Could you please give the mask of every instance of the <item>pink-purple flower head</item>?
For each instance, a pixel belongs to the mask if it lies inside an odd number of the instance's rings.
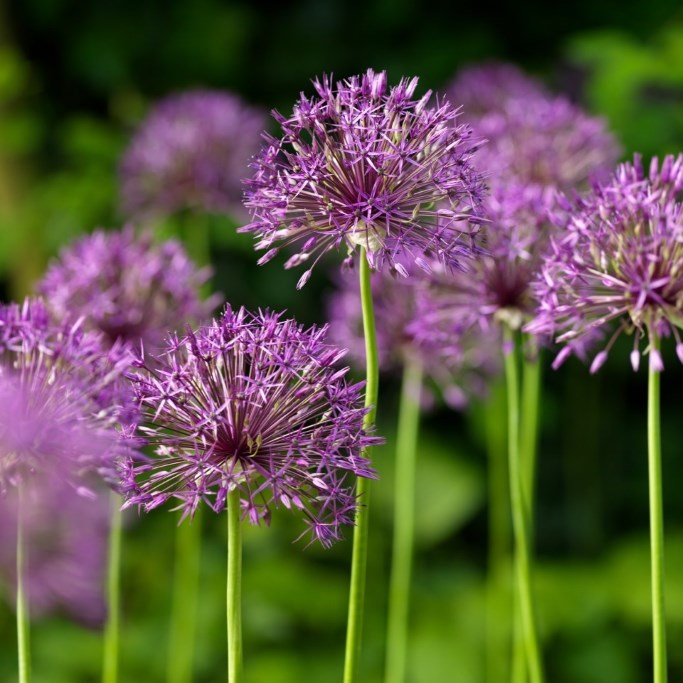
[[[633,162],[620,165],[610,181],[602,185],[596,185],[590,194],[567,203],[566,223],[561,234],[556,237],[536,283],[536,291],[540,304],[538,315],[527,328],[531,331],[553,334],[558,342],[567,344],[555,361],[557,367],[573,350],[573,345],[608,329],[612,332],[607,344],[594,358],[590,371],[596,372],[605,361],[614,342],[622,332],[635,333],[631,360],[634,370],[638,368],[640,359],[640,341],[645,335],[651,341],[673,334],[679,359],[683,362],[683,347],[678,329],[683,325],[683,206],[679,200],[683,185],[683,155],[652,160],[648,173],[637,155]],[[650,345],[646,348],[653,369],[662,369],[662,361],[658,350]]]
[[[483,116],[491,112],[503,110],[508,99],[522,100],[532,98],[547,98],[551,96],[549,92],[541,82],[527,75],[515,65],[501,62],[489,62],[468,66],[459,72],[446,90],[446,96],[455,106],[462,107],[462,117],[469,123],[475,124]]]
[[[129,353],[119,345],[104,349],[100,335],[83,331],[78,322],[66,320],[57,324],[51,320],[42,301],[27,299],[23,305],[12,304],[0,306],[0,490],[20,486],[24,480],[40,479],[49,482],[52,478],[67,481],[82,494],[88,493],[88,475],[96,473],[112,486],[118,486],[117,467],[120,460],[130,454],[130,443],[121,438],[120,424],[134,422],[136,415],[132,400],[123,379],[131,360]]]
[[[318,97],[308,98],[302,94],[289,119],[274,111],[283,133],[280,139],[265,135],[266,144],[253,163],[254,176],[246,182],[246,204],[254,219],[240,230],[255,233],[259,240],[255,248],[268,250],[259,262],[264,263],[274,257],[282,246],[298,246],[298,251],[286,262],[285,267],[297,266],[313,258],[313,264],[329,250],[344,247],[351,253],[359,246],[366,248],[369,264],[377,270],[386,264],[405,275],[400,259],[408,259],[426,267],[431,255],[452,265],[472,254],[472,224],[483,188],[481,177],[474,171],[469,161],[477,145],[472,140],[468,126],[458,124],[456,110],[444,101],[429,107],[430,91],[418,99],[414,97],[418,78],[404,79],[388,90],[386,73],[369,70],[363,75],[334,83],[328,76],[313,83]],[[312,265],[299,280],[299,288],[310,278]]]
[[[86,325],[102,332],[112,344],[118,340],[137,347],[141,344],[155,348],[160,346],[168,331],[188,321],[198,322],[210,316],[216,304],[215,298],[202,301],[199,291],[210,275],[209,269],[198,269],[191,261],[182,245],[176,239],[156,243],[150,233],[137,234],[130,225],[119,231],[99,230],[63,249],[57,260],[53,262],[38,287],[55,316],[59,318],[69,315],[82,316]]]
[[[141,434],[157,451],[152,461],[131,466],[129,505],[138,504],[149,510],[173,498],[186,515],[192,515],[202,500],[218,513],[224,509],[229,491],[239,490],[243,516],[253,523],[268,522],[272,506],[296,509],[302,513],[313,539],[326,546],[340,538],[342,526],[352,524],[356,503],[354,476],[375,477],[374,471],[362,452],[365,447],[382,441],[364,432],[362,385],[345,382],[346,370],[335,367],[344,352],[325,342],[326,328],[305,328],[279,314],[265,312],[254,315],[227,307],[220,319],[180,338],[170,338],[167,352],[150,362],[142,358],[132,379],[143,416]]]
[[[377,342],[380,367],[385,371],[400,371],[407,363],[419,362],[423,368],[430,390],[434,384],[437,390],[452,407],[462,408],[467,402],[467,396],[485,394],[486,379],[496,372],[496,364],[491,353],[491,345],[486,343],[484,334],[462,327],[456,331],[454,326],[446,331],[432,328],[423,315],[428,308],[424,302],[430,296],[429,276],[413,264],[404,264],[410,277],[400,279],[387,268],[373,273],[371,278]],[[345,271],[340,278],[339,287],[329,301],[330,338],[338,345],[349,349],[351,360],[361,368],[365,368],[365,349],[358,279]]]
[[[184,92],[167,97],[154,107],[140,126],[122,160],[120,170],[122,207],[126,216],[144,218],[155,215],[168,215],[185,208],[207,212],[233,212],[241,207],[241,179],[248,161],[258,150],[266,117],[258,110],[246,104],[237,95],[224,91],[198,90]]]

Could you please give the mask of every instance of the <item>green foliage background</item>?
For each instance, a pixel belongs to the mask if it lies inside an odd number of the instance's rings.
[[[341,77],[372,67],[388,69],[391,82],[403,75],[420,75],[422,88],[440,89],[463,63],[495,58],[516,62],[605,117],[622,142],[625,153],[663,154],[683,149],[683,16],[674,0],[589,2],[551,6],[544,2],[434,5],[407,0],[305,0],[276,4],[211,0],[123,0],[97,3],[80,0],[16,0],[0,8],[0,291],[5,299],[24,296],[58,247],[96,226],[119,226],[116,167],[130,135],[152,101],[172,91],[199,86],[233,89],[258,106],[287,110],[312,77],[327,71]],[[644,375],[631,373],[624,345],[613,350],[610,363],[593,379],[578,361],[546,373],[540,457],[536,576],[548,677],[553,683],[640,683],[650,679],[650,635]],[[476,683],[487,680],[485,639],[488,489],[486,443],[504,440],[503,422],[496,433],[484,428],[483,406],[475,405],[460,416],[440,407],[425,417],[419,452],[417,547],[409,658],[412,683]],[[328,682],[341,678],[350,543],[325,551],[290,544],[299,527],[285,515],[276,515],[271,528],[246,531],[244,604],[246,680],[252,683]],[[124,550],[124,618],[122,682],[164,681],[174,515],[159,511],[141,518],[130,514]],[[332,283],[321,270],[299,294],[294,287],[298,274],[283,271],[276,262],[257,269],[250,236],[238,236],[229,218],[210,217],[216,286],[234,305],[284,307],[304,322],[324,322],[323,300]],[[681,458],[681,368],[668,348],[663,385],[663,426],[671,681],[683,678],[683,554],[683,462]],[[381,680],[391,513],[392,447],[398,380],[389,376],[380,387],[380,432],[389,438],[375,456],[382,480],[375,486],[364,663],[368,683]],[[198,683],[223,679],[225,519],[205,512],[196,679]],[[83,683],[99,680],[101,635],[56,616],[33,624],[35,683]],[[0,606],[0,681],[15,681],[15,645],[11,600]],[[495,603],[503,639],[509,627],[508,600]]]

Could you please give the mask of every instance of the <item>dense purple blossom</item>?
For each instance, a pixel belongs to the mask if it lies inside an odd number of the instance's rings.
[[[467,325],[433,327],[429,318],[432,309],[425,302],[434,290],[429,286],[429,276],[414,266],[406,265],[409,278],[398,278],[387,269],[372,274],[371,279],[378,351],[380,366],[384,371],[399,371],[407,362],[416,361],[421,364],[429,384],[433,383],[451,406],[459,408],[466,404],[468,396],[485,394],[486,382],[498,369],[494,351],[497,347],[493,340],[495,336]],[[339,279],[339,287],[329,300],[328,311],[331,341],[349,349],[351,359],[361,368],[365,368],[365,345],[358,278],[344,272]],[[439,270],[439,265],[435,264],[434,269]]]
[[[128,442],[120,438],[119,425],[132,423],[136,416],[130,393],[122,380],[131,360],[128,350],[117,344],[104,349],[99,333],[83,331],[79,323],[72,320],[53,323],[41,299],[28,299],[22,304],[0,305],[0,491],[15,487],[25,480],[58,478],[83,491],[88,487],[82,474],[95,471],[111,485],[117,485],[117,466],[119,458],[128,454]]]
[[[468,66],[460,70],[446,90],[446,95],[455,107],[462,107],[462,118],[469,123],[476,123],[483,116],[492,112],[503,110],[508,99],[524,100],[531,98],[547,98],[551,96],[549,92],[541,82],[527,75],[513,64],[498,62],[490,62]]]
[[[133,217],[170,214],[182,208],[196,209],[209,212],[233,212],[240,207],[242,177],[249,160],[258,150],[265,117],[260,111],[247,105],[238,96],[228,92],[197,90],[172,95],[157,104],[140,126],[121,162],[121,201],[125,215]]]
[[[255,524],[269,520],[270,507],[296,508],[302,512],[313,538],[327,546],[340,537],[341,526],[352,524],[356,503],[353,475],[375,477],[369,461],[362,456],[362,449],[381,440],[365,433],[361,425],[367,411],[362,404],[362,384],[346,384],[346,370],[334,367],[345,353],[325,342],[326,328],[305,328],[270,311],[254,315],[227,307],[223,315],[210,325],[169,340],[168,351],[152,361],[143,358],[132,378],[143,417],[141,433],[156,449],[154,460],[131,466],[129,505],[138,504],[149,510],[175,498],[185,515],[192,515],[202,500],[218,513],[225,508],[228,491],[239,489],[243,515]]]
[[[214,297],[202,302],[199,291],[210,275],[209,269],[198,269],[189,259],[183,246],[175,239],[156,243],[150,233],[136,234],[131,225],[120,231],[98,230],[62,250],[58,258],[50,267],[38,287],[56,316],[61,318],[69,314],[83,316],[87,325],[103,332],[111,343],[120,340],[137,346],[141,343],[153,347],[160,345],[168,331],[188,322],[198,322],[208,317],[217,303]]]
[[[559,342],[567,343],[554,364],[559,365],[573,350],[572,345],[611,326],[615,328],[605,348],[595,356],[591,369],[594,373],[605,361],[612,345],[622,332],[634,333],[634,346],[631,356],[633,368],[638,369],[640,357],[640,340],[646,335],[650,340],[673,334],[676,340],[679,358],[683,361],[683,350],[678,329],[683,322],[683,208],[678,196],[683,188],[683,155],[665,157],[661,164],[654,158],[647,173],[637,155],[633,162],[620,165],[610,181],[602,185],[596,185],[591,193],[567,202],[563,231],[552,240],[550,252],[534,288],[541,305],[537,317],[527,327],[528,331],[553,334]],[[659,352],[648,348],[653,367],[661,369],[662,364]]]
[[[309,98],[302,94],[289,119],[274,111],[283,132],[281,139],[268,136],[261,154],[253,161],[254,177],[248,180],[245,205],[252,211],[254,221],[240,229],[258,236],[257,249],[268,250],[259,262],[264,263],[274,257],[282,246],[297,245],[300,250],[287,261],[285,267],[294,267],[331,250],[344,246],[350,253],[358,246],[366,247],[369,264],[379,270],[385,263],[404,275],[402,260],[409,259],[426,268],[429,254],[453,263],[472,254],[471,233],[477,230],[470,223],[482,192],[482,181],[469,162],[475,147],[468,127],[457,123],[457,112],[445,101],[428,107],[431,92],[413,100],[418,78],[404,79],[388,91],[386,73],[369,70],[363,75],[335,83],[327,76],[313,83],[318,97]],[[310,276],[312,265],[298,282],[302,287]]]
[[[107,540],[108,496],[92,496],[74,495],[73,490],[63,481],[52,477],[49,483],[32,481],[22,489],[22,529],[25,545],[28,549],[24,578],[32,620],[58,610],[91,627],[100,626],[104,620],[106,609],[103,592]],[[15,492],[11,492],[6,496],[0,496],[0,575],[10,598],[15,596],[17,515],[18,505]]]

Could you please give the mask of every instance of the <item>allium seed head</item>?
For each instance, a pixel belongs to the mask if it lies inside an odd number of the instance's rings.
[[[457,123],[457,112],[446,102],[428,106],[430,92],[416,100],[417,78],[401,80],[398,85],[388,90],[386,73],[369,70],[363,75],[335,83],[327,76],[313,83],[318,97],[308,98],[302,94],[289,119],[274,111],[283,133],[280,139],[265,135],[266,144],[253,163],[254,176],[246,182],[246,204],[254,219],[240,230],[255,233],[259,240],[255,248],[267,250],[260,263],[273,259],[281,246],[298,245],[299,250],[284,266],[290,268],[341,246],[351,252],[363,245],[371,267],[394,266],[401,258],[425,263],[424,254],[432,254],[449,264],[471,255],[471,223],[484,186],[469,162],[475,147],[468,127]],[[310,276],[310,267],[299,282],[302,287]]]
[[[342,526],[352,524],[356,501],[353,475],[375,477],[369,461],[361,455],[363,448],[382,441],[363,431],[362,384],[346,384],[345,371],[335,367],[344,352],[325,342],[326,328],[306,328],[271,312],[253,314],[227,307],[223,315],[210,325],[169,340],[167,352],[152,361],[143,358],[132,378],[143,418],[140,434],[156,447],[156,458],[131,467],[128,505],[137,504],[149,510],[175,498],[185,515],[192,515],[202,500],[217,512],[223,511],[229,491],[239,489],[243,515],[255,524],[268,520],[271,507],[297,508],[303,515],[313,538],[326,546],[340,538]]]
[[[172,95],[157,104],[140,126],[122,160],[120,169],[122,206],[126,217],[146,218],[152,215],[167,215],[184,208],[212,212],[233,212],[240,209],[242,171],[258,149],[265,118],[261,112],[243,102],[238,96],[228,92],[197,90]]]
[[[558,342],[576,343],[611,326],[616,327],[606,347],[595,358],[592,369],[596,371],[604,362],[613,343],[622,332],[635,332],[631,363],[635,370],[639,365],[639,340],[646,335],[651,339],[672,334],[680,345],[679,329],[683,324],[683,206],[679,200],[683,186],[683,155],[665,157],[661,164],[654,157],[648,172],[643,167],[640,157],[636,156],[633,162],[620,165],[610,181],[594,187],[592,192],[571,202],[560,232],[552,241],[550,253],[535,284],[535,291],[540,303],[538,315],[527,327],[528,331],[554,334]],[[649,350],[651,366],[661,370],[661,357],[656,350]]]
[[[83,317],[86,325],[104,333],[112,344],[118,340],[137,346],[141,343],[154,348],[160,345],[168,331],[176,328],[184,321],[198,322],[209,317],[217,302],[214,297],[202,302],[199,290],[209,277],[210,270],[196,268],[179,242],[172,240],[155,243],[150,232],[138,236],[130,225],[119,231],[98,230],[62,250],[58,258],[50,267],[38,287],[57,318],[75,314]]]

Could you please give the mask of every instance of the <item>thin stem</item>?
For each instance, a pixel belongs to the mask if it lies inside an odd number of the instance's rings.
[[[520,456],[523,474],[523,482],[525,499],[528,504],[528,519],[531,541],[533,546],[534,524],[535,492],[539,415],[541,383],[540,349],[532,359],[523,355],[522,366],[522,392],[521,397],[522,405],[520,431]]]
[[[519,392],[518,373],[514,335],[510,329],[505,327],[505,373],[507,385],[508,407],[508,447],[510,490],[513,530],[515,542],[516,575],[523,641],[524,641],[529,675],[531,683],[540,683],[544,680],[532,597],[529,527],[527,503],[524,499],[523,473],[520,460],[519,440],[520,432]]]
[[[396,465],[394,491],[394,526],[392,559],[390,576],[385,683],[403,683],[405,678],[407,655],[407,640],[414,529],[415,481],[416,457],[420,410],[420,396],[422,381],[422,364],[416,360],[410,360],[404,367],[397,433]]]
[[[357,494],[359,503],[356,509],[354,530],[345,658],[344,683],[356,683],[358,677],[361,643],[366,575],[369,517],[369,481],[361,476],[357,478]],[[366,358],[366,369],[365,406],[370,407],[363,424],[365,429],[371,428],[375,421],[379,379],[379,372],[375,325],[370,276],[370,271],[365,248],[361,247],[360,254],[360,283]],[[363,454],[368,457],[368,448]]]
[[[120,497],[112,491],[111,496],[111,508],[107,586],[107,597],[108,615],[104,633],[104,651],[102,683],[116,683],[118,679],[118,660],[120,624],[120,576],[122,525],[122,514]]]
[[[193,519],[188,520],[177,527],[175,536],[176,540],[173,587],[173,597],[169,643],[167,678],[169,683],[191,683],[193,676],[193,662],[194,658],[201,546],[201,508],[198,508]]]
[[[509,650],[507,641],[511,628],[512,611],[509,596],[509,559],[510,539],[509,516],[509,489],[507,463],[506,407],[504,386],[497,383],[490,388],[488,399],[484,405],[484,422],[488,463],[488,570],[486,592],[486,680],[490,683],[500,683],[508,677],[508,658]]]
[[[228,658],[228,683],[239,683],[242,671],[242,635],[241,612],[241,586],[242,552],[240,513],[240,496],[238,488],[228,493],[227,511],[228,529],[227,590],[227,636]]]
[[[24,507],[21,483],[18,488],[17,515],[16,578],[16,614],[18,657],[19,683],[28,683],[30,679],[30,651],[29,614],[27,598],[24,586],[24,582],[26,567],[26,551],[24,535]]]
[[[665,621],[664,566],[664,547],[661,460],[660,415],[660,373],[650,361],[648,381],[648,460],[649,482],[650,522],[652,601],[653,639],[654,683],[666,683],[667,679],[666,630]],[[656,334],[650,333],[651,353],[659,351],[659,340]]]

